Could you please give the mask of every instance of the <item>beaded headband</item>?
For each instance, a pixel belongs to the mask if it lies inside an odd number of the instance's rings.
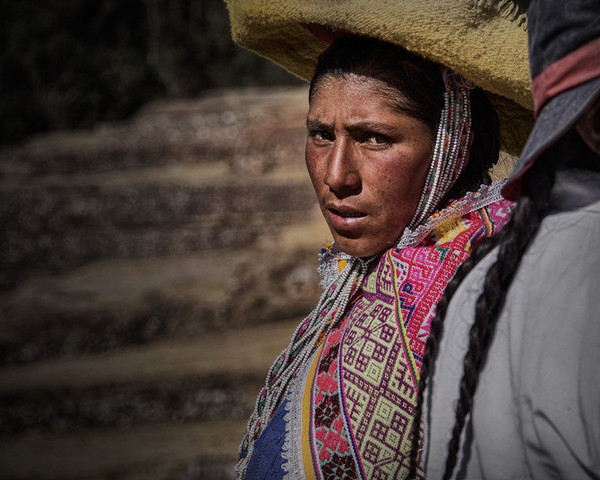
[[[465,164],[471,136],[471,129],[470,90],[475,87],[466,80],[446,67],[442,67],[442,75],[445,87],[444,98],[444,104],[437,132],[433,155],[419,202],[408,228],[413,230],[432,214],[440,201],[452,186],[462,171]]]

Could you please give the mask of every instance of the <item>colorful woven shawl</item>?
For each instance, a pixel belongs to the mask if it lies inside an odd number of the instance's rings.
[[[272,413],[285,397],[287,432],[283,456],[287,459],[283,466],[290,478],[401,478],[407,471],[416,389],[422,356],[436,304],[459,265],[468,257],[472,248],[507,222],[513,205],[502,199],[499,191],[502,184],[498,182],[470,194],[433,215],[414,231],[407,229],[396,248],[389,250],[376,260],[364,261],[343,254],[333,246],[322,251],[320,271],[323,277],[324,292],[317,308],[297,329],[289,346],[275,362],[257,402],[258,413],[270,402]],[[238,469],[243,471],[252,452],[248,447],[248,434],[258,437],[270,418],[255,416],[250,421],[248,431],[240,450],[241,459]],[[294,372],[286,376],[280,372]]]

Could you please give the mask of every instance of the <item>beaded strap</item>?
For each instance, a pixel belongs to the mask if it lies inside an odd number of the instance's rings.
[[[442,66],[442,75],[446,90],[444,94],[444,105],[438,127],[434,151],[425,182],[416,210],[408,227],[413,229],[420,224],[433,213],[439,202],[458,178],[465,164],[471,136],[470,90],[474,87],[462,77]]]
[[[298,371],[301,366],[305,363],[332,326],[336,324],[343,314],[356,287],[360,286],[374,257],[366,260],[352,257],[346,266],[338,276],[322,294],[316,308],[311,313],[298,327],[292,336],[290,343],[273,364],[268,372],[265,384],[256,401],[254,410],[248,422],[246,433],[239,448],[241,458],[236,467],[238,478],[243,478],[256,441],[282,399],[286,388]]]

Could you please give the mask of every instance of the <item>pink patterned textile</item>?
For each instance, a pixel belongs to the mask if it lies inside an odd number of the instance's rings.
[[[512,207],[499,193],[503,182],[495,182],[465,196],[432,215],[414,229],[407,228],[395,247],[376,257],[365,259],[349,257],[333,245],[320,254],[323,293],[315,309],[298,327],[288,345],[273,364],[260,394],[240,448],[240,459],[236,468],[241,479],[252,461],[252,479],[280,480],[346,478],[404,478],[407,473],[417,383],[424,347],[436,307],[448,281],[478,243],[493,234],[508,221]],[[263,442],[257,455],[252,454],[259,438],[278,438],[271,433],[281,428],[286,430],[283,441]],[[262,465],[276,466],[266,477]]]
[[[284,448],[288,462],[283,468],[290,473],[289,478],[297,478],[292,472],[306,470],[310,464],[315,471],[306,474],[306,478],[328,479],[341,478],[381,479],[402,478],[408,473],[411,436],[417,385],[422,356],[435,308],[448,282],[475,245],[495,232],[508,221],[512,207],[510,202],[500,200],[438,225],[416,246],[388,250],[371,269],[359,288],[355,292],[342,320],[328,331],[319,354],[312,358],[312,369],[304,368],[290,387],[287,406],[289,417],[301,417],[310,430],[299,433],[302,428],[299,421],[289,430]],[[300,445],[302,435],[309,440]]]

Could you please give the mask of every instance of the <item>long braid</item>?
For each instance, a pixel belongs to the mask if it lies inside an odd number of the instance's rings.
[[[527,176],[523,184],[524,193],[515,209],[511,220],[500,240],[497,260],[489,269],[485,277],[483,290],[476,303],[474,323],[469,334],[469,346],[463,362],[463,376],[460,383],[460,394],[456,410],[456,419],[448,449],[444,476],[444,480],[451,479],[455,467],[462,433],[466,418],[470,412],[479,377],[495,326],[503,305],[505,296],[524,253],[537,232],[548,206],[550,194],[554,179],[554,169],[545,162],[540,162]]]
[[[470,272],[491,250],[500,244],[500,250],[497,261],[490,267],[484,283],[484,289],[477,302],[475,323],[471,331],[469,350],[465,358],[463,378],[460,387],[460,399],[457,406],[456,421],[449,447],[445,478],[450,478],[454,468],[465,418],[469,412],[476,387],[483,357],[491,336],[493,328],[501,310],[505,292],[510,284],[520,261],[521,256],[537,231],[543,214],[547,208],[549,193],[553,183],[553,169],[538,169],[528,176],[536,179],[523,187],[533,184],[529,190],[533,190],[530,195],[525,194],[519,202],[508,225],[496,235],[481,243],[460,267],[448,285],[436,308],[436,314],[432,322],[422,363],[420,378],[417,392],[416,407],[413,429],[409,479],[416,478],[419,454],[420,429],[423,413],[424,393],[430,373],[430,368],[437,352],[439,343],[443,334],[443,325],[449,303],[462,282]],[[540,182],[540,176],[546,180]]]
[[[506,293],[515,275],[523,255],[538,231],[542,221],[548,210],[556,170],[566,165],[571,168],[597,169],[597,156],[586,147],[575,130],[571,130],[546,152],[543,161],[539,159],[522,180],[523,194],[514,211],[510,222],[499,234],[481,243],[467,260],[457,271],[438,304],[423,358],[417,396],[409,478],[416,478],[419,452],[419,427],[421,422],[425,390],[443,333],[443,324],[450,301],[465,277],[495,246],[499,246],[498,256],[495,263],[489,268],[484,281],[484,288],[476,303],[475,318],[469,337],[469,344],[463,367],[463,377],[460,384],[460,395],[456,410],[456,419],[448,449],[444,479],[451,478],[456,465],[460,440],[466,419],[471,410],[473,399],[497,321],[501,313]]]
[[[436,307],[436,314],[431,324],[430,331],[426,344],[425,352],[422,361],[421,369],[417,392],[415,415],[413,425],[412,443],[409,474],[408,479],[417,478],[418,459],[419,457],[420,427],[422,419],[425,387],[426,387],[431,365],[437,351],[438,345],[443,333],[443,323],[449,303],[462,281],[475,266],[497,245],[505,228],[499,234],[483,241],[457,270],[455,275],[447,285],[443,295]]]

